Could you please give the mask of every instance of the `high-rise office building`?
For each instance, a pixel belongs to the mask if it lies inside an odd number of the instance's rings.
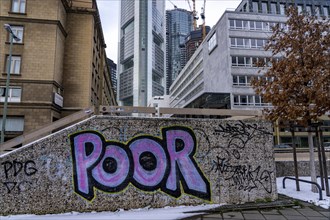
[[[168,95],[169,88],[182,69],[185,65],[187,61],[186,59],[185,40],[187,36],[193,29],[193,19],[192,12],[183,9],[175,8],[176,9],[166,11],[166,59],[167,63],[166,64],[166,92]]]
[[[9,24],[14,33],[21,39],[13,42],[12,51],[8,105],[8,110],[6,124],[5,140],[30,132],[68,115],[91,106],[108,105],[117,105],[113,92],[109,72],[106,63],[105,45],[101,23],[97,6],[96,0],[86,0],[82,1],[76,0],[0,0],[0,69],[2,73],[0,79],[0,112],[1,116],[0,125],[1,126],[5,96],[7,69],[9,58],[10,42],[9,33],[3,28],[3,24]]]
[[[185,50],[186,54],[185,56],[186,58],[186,62],[190,59],[197,49],[201,44],[204,39],[203,38],[203,32],[202,27],[201,27],[196,30],[191,31],[186,37],[184,45]],[[210,26],[205,26],[205,29],[206,35],[208,34],[210,30]]]
[[[154,96],[159,96],[164,95],[165,91],[165,0],[142,0],[138,1],[126,0],[122,0],[120,8],[121,15],[120,18],[120,31],[119,36],[120,42],[118,66],[118,100],[124,105],[147,106],[148,101]]]
[[[110,71],[110,75],[113,89],[115,96],[117,96],[117,64],[112,60],[108,58],[107,59],[107,63]]]

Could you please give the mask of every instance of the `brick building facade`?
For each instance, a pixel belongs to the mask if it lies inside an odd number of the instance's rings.
[[[14,41],[12,49],[12,55],[8,109],[6,128],[6,139],[34,130],[72,113],[91,106],[108,105],[115,105],[116,102],[106,61],[105,44],[99,14],[95,0],[76,1],[72,0],[0,0],[0,7],[0,114],[3,114],[4,91],[7,74],[7,67],[10,43],[8,31],[1,27],[5,24],[9,24],[15,34],[21,38],[19,42]]]

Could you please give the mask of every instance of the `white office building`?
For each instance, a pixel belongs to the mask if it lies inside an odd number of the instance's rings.
[[[267,64],[272,53],[263,49],[267,40],[272,34],[271,26],[279,23],[283,25],[287,19],[285,15],[285,8],[294,3],[301,10],[313,12],[318,16],[322,16],[329,17],[329,9],[330,1],[322,0],[323,1],[300,0],[293,1],[275,0],[270,1],[252,0],[243,0],[235,11],[226,11],[209,33],[206,38],[180,73],[170,88],[170,107],[177,107],[243,109],[251,109],[262,108],[270,104],[264,103],[260,96],[256,95],[250,84],[251,76],[256,76],[260,68],[256,67],[255,63],[262,58]]]
[[[170,107],[183,108],[209,108],[243,110],[251,110],[262,109],[269,105],[269,103],[265,103],[260,96],[256,95],[254,90],[250,84],[252,76],[257,76],[260,68],[255,65],[261,58],[267,65],[271,55],[271,51],[265,51],[263,48],[268,39],[272,34],[271,26],[277,24],[284,25],[287,19],[285,15],[285,8],[292,4],[296,5],[299,11],[306,11],[320,17],[330,18],[330,0],[297,0],[293,1],[277,0],[261,1],[263,0],[243,0],[235,11],[226,11],[209,33],[205,39],[180,73],[171,86],[169,92],[170,98],[169,103]],[[281,141],[276,142],[290,142],[291,134],[280,129]],[[299,144],[303,146],[307,145],[307,136],[303,133],[299,140]],[[325,142],[330,140],[329,128],[324,133],[324,138]],[[330,121],[324,121],[326,126]]]

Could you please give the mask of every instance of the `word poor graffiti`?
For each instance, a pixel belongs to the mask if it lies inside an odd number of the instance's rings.
[[[159,189],[167,194],[176,198],[181,196],[180,182],[181,182],[184,193],[192,195],[205,200],[210,200],[210,184],[203,174],[193,156],[196,151],[196,139],[194,133],[189,129],[184,127],[177,126],[162,129],[162,138],[159,138],[146,135],[135,137],[126,144],[113,141],[106,141],[103,136],[96,132],[92,131],[85,131],[74,134],[70,136],[72,151],[73,165],[74,188],[76,193],[88,200],[94,199],[94,187],[102,191],[115,193],[124,190],[130,183],[140,190],[151,192]]]

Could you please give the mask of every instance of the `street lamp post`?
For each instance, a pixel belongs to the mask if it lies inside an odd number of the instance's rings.
[[[13,39],[15,39],[17,41],[21,40],[13,33],[13,32],[10,25],[8,24],[4,24],[4,28],[5,28],[8,33],[9,31],[10,39],[10,46],[9,57],[7,65],[7,75],[5,91],[5,97],[4,104],[2,121],[1,136],[1,143],[5,142],[4,141],[5,131],[7,112],[8,100],[9,87],[10,79],[10,71],[11,67],[12,51]]]

